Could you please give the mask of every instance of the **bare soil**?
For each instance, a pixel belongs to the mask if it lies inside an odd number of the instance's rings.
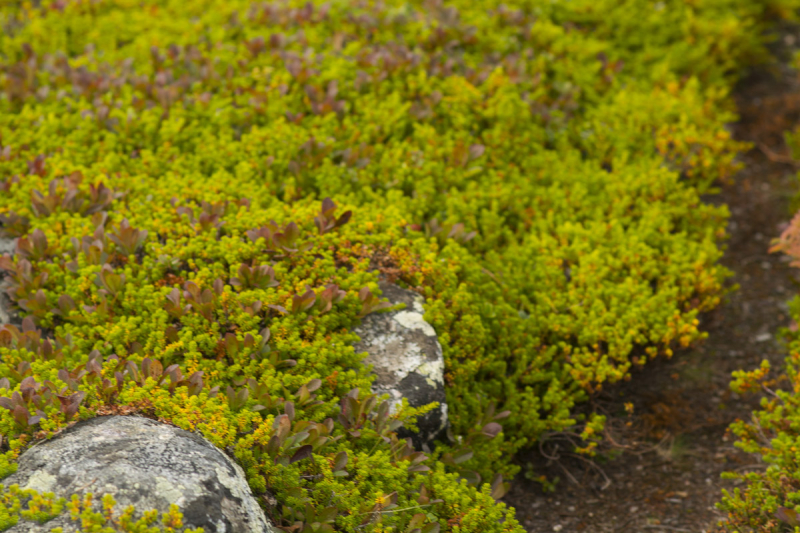
[[[735,449],[728,427],[735,419],[747,419],[758,404],[758,397],[742,398],[728,390],[732,370],[757,368],[764,358],[779,368],[785,353],[778,331],[791,325],[787,302],[800,291],[800,271],[789,267],[786,257],[768,252],[771,240],[779,235],[792,216],[792,200],[800,190],[797,174],[800,164],[789,156],[782,134],[800,122],[800,82],[797,73],[788,66],[793,48],[800,40],[799,28],[784,28],[774,47],[775,63],[751,72],[737,87],[735,95],[741,120],[730,127],[737,139],[754,143],[755,148],[740,157],[745,166],[732,183],[721,186],[721,192],[705,200],[730,206],[729,238],[723,264],[735,273],[729,283],[740,285],[718,309],[701,317],[701,326],[709,337],[695,348],[678,353],[670,360],[655,360],[634,375],[630,382],[614,386],[592,400],[592,408],[608,414],[608,436],[612,439],[615,458],[593,464],[569,453],[572,449],[566,437],[555,436],[519,457],[524,470],[561,478],[552,492],[544,493],[541,484],[519,475],[505,501],[517,509],[518,519],[529,532],[681,532],[702,533],[716,531],[723,514],[714,507],[724,489],[732,490],[737,483],[719,477],[723,471],[745,471],[765,468],[758,458]],[[633,415],[625,411],[625,402],[633,403]]]

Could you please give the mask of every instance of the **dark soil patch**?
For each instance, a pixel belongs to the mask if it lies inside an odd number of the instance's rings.
[[[740,83],[735,96],[742,120],[731,127],[737,139],[754,143],[757,147],[742,156],[743,170],[708,202],[728,204],[731,212],[728,247],[722,262],[735,273],[729,282],[740,285],[718,309],[702,317],[701,326],[710,335],[700,346],[676,354],[671,360],[656,360],[637,372],[629,382],[610,388],[592,401],[592,408],[608,414],[608,433],[616,444],[615,459],[594,465],[566,453],[572,449],[565,437],[554,437],[542,443],[541,449],[521,454],[521,462],[537,474],[561,477],[553,493],[544,493],[539,483],[519,476],[505,501],[516,508],[519,520],[530,532],[714,532],[722,514],[713,506],[721,498],[721,490],[734,488],[736,483],[720,479],[721,472],[764,468],[757,458],[737,450],[726,428],[737,419],[748,419],[759,398],[742,398],[728,390],[732,370],[757,368],[765,357],[778,369],[786,352],[775,334],[791,324],[786,303],[798,292],[799,271],[788,266],[787,258],[767,252],[772,239],[778,236],[791,217],[790,202],[798,190],[797,171],[800,165],[789,157],[782,133],[800,121],[800,85],[797,73],[788,67],[791,49],[800,39],[800,29],[785,29],[775,48],[776,63],[751,74]],[[633,415],[626,414],[625,402],[634,404]]]

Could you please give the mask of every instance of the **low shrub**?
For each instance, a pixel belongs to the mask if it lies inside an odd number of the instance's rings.
[[[629,378],[631,367],[700,339],[696,314],[719,303],[727,271],[717,264],[728,210],[703,203],[699,196],[736,171],[735,154],[741,147],[723,127],[733,116],[727,93],[739,67],[764,57],[763,32],[770,17],[791,15],[795,0],[603,1],[299,2],[130,0],[6,2],[0,10],[0,221],[7,237],[19,237],[16,253],[0,262],[10,279],[9,295],[27,319],[0,331],[0,376],[6,377],[0,433],[8,438],[11,462],[27,444],[92,415],[138,411],[200,432],[240,460],[256,495],[274,494],[280,504],[267,510],[280,527],[352,531],[521,531],[510,510],[495,501],[507,490],[502,477],[514,475],[513,454],[543,434],[576,425],[573,407],[605,384]],[[430,456],[413,451],[393,433],[425,410],[406,408],[390,415],[381,400],[368,394],[371,377],[352,347],[359,318],[379,308],[379,275],[415,289],[427,298],[426,317],[435,327],[445,351],[447,394],[455,443],[443,443]]]

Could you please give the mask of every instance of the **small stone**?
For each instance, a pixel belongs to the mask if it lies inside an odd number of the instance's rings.
[[[412,407],[420,407],[435,402],[440,403],[437,408],[417,420],[418,434],[402,428],[397,434],[403,438],[410,437],[416,449],[432,448],[435,439],[445,437],[448,420],[446,398],[444,388],[444,360],[442,350],[434,329],[424,318],[423,298],[418,294],[387,282],[381,282],[380,287],[383,297],[393,304],[404,303],[407,307],[402,310],[369,314],[355,330],[361,339],[355,346],[355,351],[369,353],[363,364],[372,365],[376,377],[371,390],[378,395],[388,394],[393,412],[405,397]]]
[[[761,333],[754,338],[755,342],[764,342],[769,341],[772,337],[773,336],[769,333]]]
[[[15,253],[16,247],[17,239],[13,239],[5,237],[0,237],[0,256],[6,253],[11,254]]]

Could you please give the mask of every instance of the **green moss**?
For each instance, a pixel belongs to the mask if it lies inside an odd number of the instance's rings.
[[[467,486],[435,459],[475,454],[457,467],[471,481],[516,473],[512,454],[543,434],[576,424],[572,407],[605,384],[628,378],[630,367],[701,338],[696,315],[718,304],[727,271],[717,264],[727,211],[699,200],[714,180],[732,175],[737,149],[722,124],[733,119],[727,94],[734,69],[763,57],[762,32],[770,16],[790,14],[796,2],[710,1],[518,1],[255,3],[243,1],[108,0],[36,6],[19,1],[0,8],[0,192],[0,212],[6,233],[22,236],[19,256],[0,265],[11,273],[13,300],[33,322],[0,331],[0,375],[9,377],[8,392],[33,387],[42,404],[25,403],[26,413],[0,410],[0,430],[21,450],[37,430],[58,431],[74,417],[87,418],[124,404],[164,418],[235,450],[257,495],[269,489],[283,505],[269,511],[277,524],[315,520],[337,530],[388,530],[520,531],[510,511],[494,501],[503,483]],[[372,304],[363,287],[377,294],[378,270],[427,296],[426,317],[436,328],[445,351],[447,392],[454,434],[467,444],[440,447],[428,461],[397,441],[392,429],[422,412],[408,409],[390,417],[366,394],[372,379],[353,348],[353,329]],[[349,222],[329,227],[328,196],[339,205],[333,216],[353,211]],[[346,418],[353,401],[363,409],[357,420]],[[347,475],[332,467],[348,456]]]

